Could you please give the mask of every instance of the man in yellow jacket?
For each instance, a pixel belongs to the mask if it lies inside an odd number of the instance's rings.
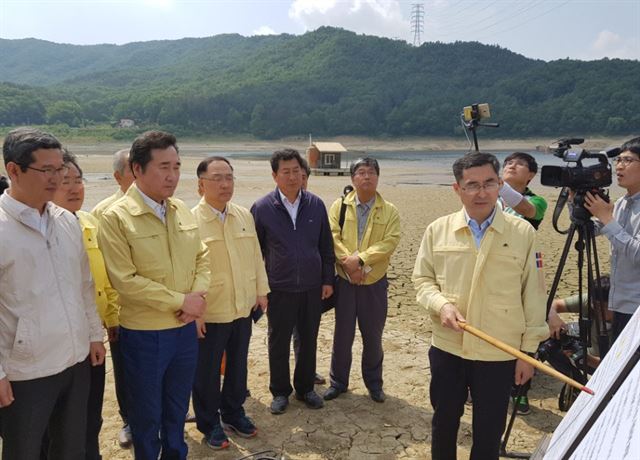
[[[118,328],[109,328],[109,338],[115,389],[119,412],[123,425],[118,436],[118,441],[121,448],[129,448],[132,443],[131,431],[128,421],[128,417],[124,384],[124,372],[122,364],[122,357],[118,335]],[[113,194],[98,203],[91,211],[92,216],[100,222],[104,213],[114,202],[123,197],[126,192],[134,181],[134,177],[128,160],[129,154],[129,148],[116,151],[113,156],[113,176],[119,186],[118,190]]]
[[[110,345],[117,341],[119,305],[117,292],[112,288],[107,275],[103,257],[97,242],[98,220],[90,214],[80,210],[83,204],[85,194],[83,174],[75,156],[67,150],[63,148],[63,162],[68,169],[53,197],[54,203],[72,213],[77,217],[82,231],[84,247],[87,253],[90,269],[95,285],[95,300],[98,314],[104,327],[107,328]],[[91,368],[89,394],[87,408],[86,460],[100,460],[99,436],[102,425],[102,413],[105,384],[105,362]]]
[[[129,153],[129,148],[125,149],[122,149],[114,153],[113,158],[113,176],[119,187],[117,191],[113,194],[98,203],[91,212],[92,215],[99,220],[108,207],[123,196],[134,181],[135,179],[131,170],[128,159]]]
[[[231,202],[234,189],[234,174],[232,166],[226,158],[213,156],[202,161],[197,168],[198,184],[202,199],[192,211],[197,220],[201,238],[208,247],[212,276],[207,295],[207,308],[202,318],[197,321],[200,340],[197,371],[193,389],[193,402],[197,426],[205,437],[205,443],[214,450],[228,448],[229,442],[224,430],[246,438],[257,435],[257,428],[246,415],[243,407],[247,389],[247,359],[252,328],[252,311],[261,309],[260,314],[267,309],[268,281],[253,218],[248,210]],[[226,362],[223,388],[220,392],[220,371],[223,354],[226,350]]]
[[[162,451],[162,458],[186,459],[188,450],[184,438],[184,426],[198,353],[195,319],[201,317],[206,307],[205,299],[210,279],[207,251],[199,236],[196,220],[183,202],[172,197],[180,176],[180,159],[174,135],[152,130],[138,137],[133,143],[129,158],[136,182],[121,199],[111,205],[104,214],[100,225],[99,240],[111,282],[120,297],[120,338],[128,400],[127,406],[136,459],[156,460]]]
[[[329,215],[338,272],[335,329],[330,375],[330,386],[323,395],[325,400],[334,399],[347,390],[352,359],[352,348],[357,320],[363,341],[362,366],[363,379],[372,400],[382,403],[385,399],[382,374],[383,362],[382,335],[386,319],[388,306],[388,283],[386,274],[391,256],[398,244],[400,237],[400,224],[399,213],[394,205],[384,200],[377,190],[378,180],[380,171],[378,161],[372,158],[363,158],[351,165],[350,173],[355,190],[333,203]]]
[[[456,458],[457,432],[469,389],[473,400],[473,443],[470,459],[498,460],[500,438],[504,429],[510,391],[512,383],[523,384],[533,376],[533,367],[468,334],[463,334],[457,322],[466,322],[524,352],[535,353],[540,342],[548,337],[548,328],[545,322],[545,293],[543,275],[535,248],[535,230],[529,223],[520,218],[503,213],[496,205],[501,184],[498,160],[492,154],[472,153],[455,161],[453,168],[456,181],[452,186],[464,205],[462,210],[438,219],[427,227],[415,264],[413,278],[417,291],[417,301],[430,312],[433,328],[432,343],[429,353],[431,372],[430,397],[434,412],[432,423],[432,456],[434,460]]]

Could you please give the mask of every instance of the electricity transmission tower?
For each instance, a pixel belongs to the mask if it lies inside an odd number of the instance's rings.
[[[413,46],[420,46],[422,42],[421,35],[424,31],[424,4],[420,3],[412,3],[411,20],[411,31],[413,34]]]

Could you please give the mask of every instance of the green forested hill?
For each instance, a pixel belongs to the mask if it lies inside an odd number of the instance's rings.
[[[249,133],[262,138],[311,133],[319,135],[357,134],[362,135],[453,135],[459,126],[458,115],[465,104],[490,101],[495,120],[501,122],[500,136],[586,134],[629,134],[640,127],[640,62],[608,59],[588,62],[569,60],[547,62],[530,59],[496,46],[487,46],[474,42],[428,43],[416,48],[402,41],[361,35],[327,26],[300,36],[287,35],[250,37],[223,35],[207,38],[133,43],[121,46],[109,45],[83,46],[57,44],[36,40],[0,40],[0,83],[0,109],[0,126],[30,123],[65,123],[75,127],[131,118],[144,127],[158,125],[184,133],[202,134]]]

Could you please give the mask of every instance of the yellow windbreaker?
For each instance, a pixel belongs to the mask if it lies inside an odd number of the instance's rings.
[[[91,216],[92,215],[99,221],[106,210],[112,204],[119,199],[124,196],[124,193],[119,189],[113,194],[98,203],[91,212]]]
[[[197,220],[202,241],[207,245],[212,275],[207,297],[208,306],[204,318],[205,322],[218,323],[228,323],[240,318],[246,318],[255,304],[257,296],[265,296],[270,292],[265,268],[253,217],[248,210],[231,202],[227,203],[226,214],[224,224],[214,213],[205,200],[201,199],[200,203],[191,210]]]
[[[358,246],[358,234],[356,204],[356,192],[352,191],[345,198],[346,209],[344,225],[341,231],[339,224],[340,210],[343,199],[337,199],[330,208],[329,219],[333,238],[337,272],[342,278],[347,279],[344,271],[338,261],[345,257],[352,255],[356,250],[364,263],[373,269],[366,276],[364,284],[369,285],[378,281],[386,274],[391,256],[399,243],[400,235],[400,224],[399,213],[394,205],[384,200],[380,194],[376,192],[376,200],[369,213],[366,226],[360,246]]]
[[[151,208],[145,204],[135,183],[121,199],[112,204],[103,215],[100,225],[99,241],[111,283],[120,296],[120,324],[128,329],[143,330],[159,330],[179,327],[185,325],[175,318],[184,301],[185,293],[208,290],[210,279],[209,264],[206,246],[201,242],[195,218],[183,202],[174,198],[167,199],[166,225],[156,216]]]
[[[463,210],[437,219],[427,227],[417,257],[412,278],[417,288],[417,302],[427,308],[431,316],[433,329],[432,344],[442,350],[469,360],[502,361],[514,358],[468,333],[458,333],[440,324],[440,309],[447,303],[454,304],[469,324],[510,345],[525,352],[536,352],[539,342],[548,337],[549,333],[546,321],[546,296],[541,261],[536,252],[536,234],[532,226],[526,221],[518,217],[505,214],[498,208],[492,223],[487,230],[479,247],[477,249]]]
[[[88,256],[90,269],[95,285],[96,300],[97,310],[101,320],[106,327],[118,326],[119,322],[118,317],[119,313],[118,296],[117,292],[113,289],[108,278],[102,253],[98,246],[98,223],[97,219],[87,212],[79,211],[76,213],[82,230],[84,246]]]

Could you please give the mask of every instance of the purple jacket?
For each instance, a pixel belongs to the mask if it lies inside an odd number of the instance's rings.
[[[333,242],[325,206],[319,197],[303,190],[297,215],[295,230],[290,216],[282,201],[277,188],[253,204],[251,211],[255,219],[256,229],[266,266],[270,289],[274,291],[302,292],[319,287],[324,284],[333,285],[335,257],[333,247]]]

